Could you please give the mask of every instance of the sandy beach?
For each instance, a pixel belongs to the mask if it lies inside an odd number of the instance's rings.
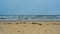
[[[0,34],[60,34],[60,22],[50,22],[52,21],[46,22],[37,22],[39,21],[35,22],[25,22],[21,21],[23,22],[17,21],[19,22],[15,22],[11,21],[13,22],[5,21],[7,22],[3,21],[5,22],[1,21],[0,22]]]

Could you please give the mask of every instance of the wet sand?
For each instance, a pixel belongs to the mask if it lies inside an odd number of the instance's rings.
[[[60,34],[60,22],[50,22],[52,21],[46,22],[37,22],[39,21],[33,22],[27,22],[21,21],[23,22],[17,21],[19,22],[15,22],[5,21],[7,22],[3,21],[5,22],[1,21],[0,22],[0,34]]]

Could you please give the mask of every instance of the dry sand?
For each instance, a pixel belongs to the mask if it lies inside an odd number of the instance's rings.
[[[21,22],[22,23],[18,22],[13,22],[15,23],[11,22],[13,23],[9,22],[0,22],[0,34],[60,34],[60,23],[58,22],[23,22],[25,23]]]

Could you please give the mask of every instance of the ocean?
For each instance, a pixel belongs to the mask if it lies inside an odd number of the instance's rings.
[[[60,20],[60,15],[0,15],[0,20]]]

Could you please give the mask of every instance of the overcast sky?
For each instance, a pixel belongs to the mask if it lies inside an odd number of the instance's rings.
[[[60,0],[0,0],[0,15],[60,15]]]

